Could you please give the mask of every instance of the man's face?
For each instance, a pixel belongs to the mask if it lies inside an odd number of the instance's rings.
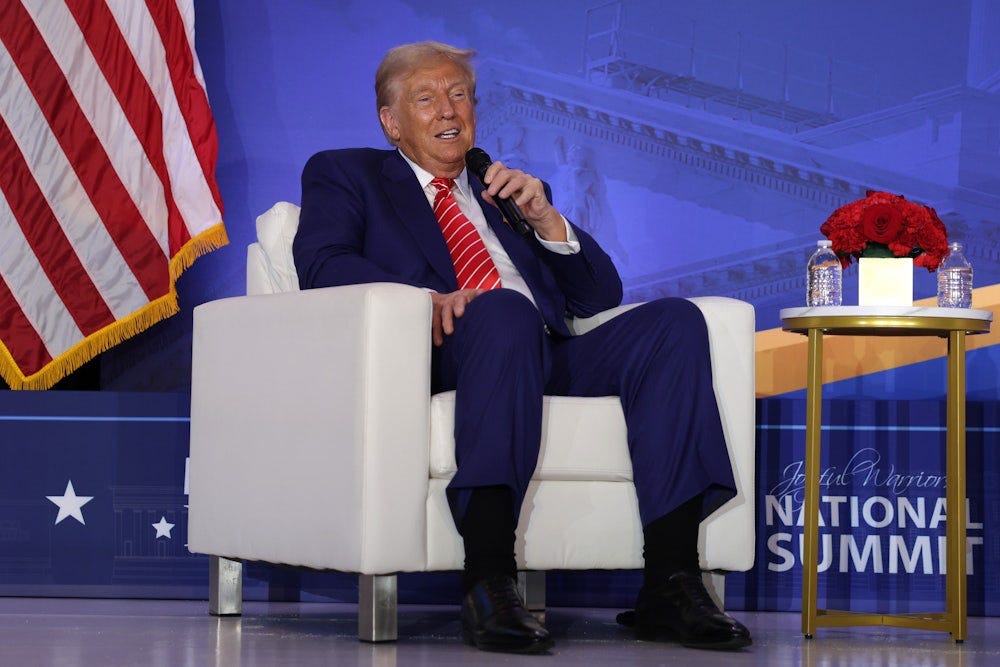
[[[388,135],[393,138],[406,156],[435,176],[454,178],[460,174],[465,165],[465,153],[474,146],[476,122],[473,95],[470,84],[461,68],[450,60],[440,60],[418,68],[400,83],[398,95],[393,103],[380,109],[379,115]]]

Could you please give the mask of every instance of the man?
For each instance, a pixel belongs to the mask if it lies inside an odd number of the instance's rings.
[[[691,646],[730,649],[751,644],[747,629],[713,605],[700,579],[697,546],[699,520],[734,494],[734,483],[712,387],[706,326],[699,310],[686,300],[667,299],[642,305],[582,336],[571,336],[564,316],[588,316],[620,304],[622,283],[610,259],[591,237],[568,221],[551,205],[542,181],[496,162],[485,173],[486,188],[465,172],[465,154],[475,143],[475,75],[470,62],[473,52],[430,41],[396,47],[387,54],[376,73],[377,107],[382,130],[397,150],[354,149],[326,151],[311,157],[304,170],[300,225],[292,248],[302,289],[388,280],[427,288],[433,304],[432,391],[456,390],[455,432],[457,471],[448,488],[448,498],[464,547],[462,623],[465,640],[483,650],[541,652],[554,645],[547,629],[524,609],[515,587],[514,533],[521,504],[540,449],[542,394],[589,396],[620,395],[625,415],[644,536],[645,577],[633,619],[640,636],[669,636]],[[492,203],[499,197],[512,199],[520,208],[532,232],[522,236],[506,223]]]

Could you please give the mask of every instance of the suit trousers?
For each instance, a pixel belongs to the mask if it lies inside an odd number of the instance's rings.
[[[624,415],[641,520],[643,527],[698,495],[703,494],[702,518],[735,495],[735,484],[714,393],[706,323],[698,307],[684,299],[668,298],[645,303],[580,336],[568,337],[549,335],[537,308],[523,295],[510,289],[496,289],[476,297],[455,322],[455,330],[432,355],[432,391],[456,390],[455,429],[457,471],[447,490],[456,525],[460,525],[472,488],[502,485],[511,489],[516,521],[530,479],[536,467],[540,445],[543,395],[580,396],[620,396]]]

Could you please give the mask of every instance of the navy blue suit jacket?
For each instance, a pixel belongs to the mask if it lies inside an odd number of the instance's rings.
[[[396,150],[344,149],[319,152],[308,161],[302,175],[302,196],[300,222],[292,248],[301,289],[376,282],[404,283],[448,294],[458,289],[454,268],[439,224],[413,171]],[[483,187],[473,176],[469,181],[487,220],[530,289],[543,318],[551,330],[569,336],[564,319],[568,315],[586,317],[620,304],[622,296],[621,280],[610,258],[588,234],[574,226],[582,251],[568,256],[547,251],[534,236],[521,237],[503,221],[500,211],[480,198]]]

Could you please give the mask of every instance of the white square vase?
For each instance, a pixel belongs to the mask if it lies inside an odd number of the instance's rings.
[[[913,258],[859,258],[858,306],[913,306]]]

